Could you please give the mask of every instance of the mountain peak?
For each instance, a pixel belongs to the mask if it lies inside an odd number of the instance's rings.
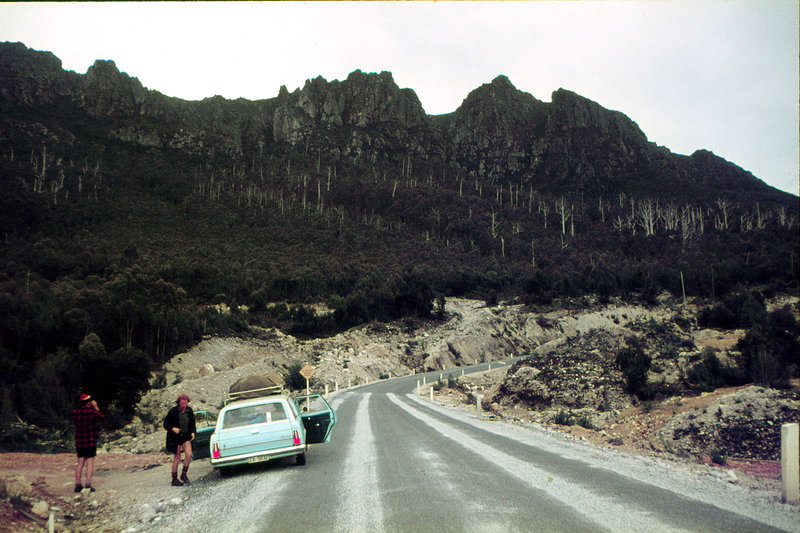
[[[87,75],[90,72],[106,74],[111,75],[115,75],[120,74],[120,72],[116,65],[115,60],[107,60],[97,59],[93,64],[87,71]]]
[[[495,87],[502,87],[511,89],[516,90],[516,88],[511,82],[509,78],[505,75],[500,74],[492,80],[491,85]]]

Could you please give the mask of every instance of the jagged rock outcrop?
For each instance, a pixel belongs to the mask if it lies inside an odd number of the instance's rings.
[[[757,179],[749,172],[707,150],[697,150],[685,160],[685,164],[688,169],[688,173],[707,185],[723,188],[736,187],[746,190],[756,191],[765,190],[764,183]]]
[[[142,108],[149,95],[149,91],[143,87],[139,80],[120,72],[113,61],[107,60],[97,60],[87,71],[83,79],[83,87],[79,94],[83,106],[91,116],[101,119],[115,115],[141,114]]]
[[[621,113],[605,109],[595,102],[564,89],[553,92],[552,101],[548,109],[546,133],[543,139],[536,143],[534,169],[557,180],[579,180],[584,183],[596,181],[601,183],[621,177],[638,173],[650,163],[654,149],[636,123]]]
[[[22,43],[0,43],[0,103],[2,109],[8,110],[13,106],[27,106],[49,104],[60,97],[73,95],[80,83],[80,75],[62,70],[62,61],[50,52],[35,52],[29,49]]]
[[[430,134],[425,113],[415,93],[409,89],[401,89],[395,84],[391,73],[367,74],[357,70],[349,75],[345,81],[328,82],[321,77],[306,81],[301,91],[281,97],[284,101],[274,112],[272,132],[274,141],[309,147],[317,154],[323,151],[329,156],[342,157],[359,164],[390,160],[400,153],[424,153]]]
[[[533,145],[544,136],[548,106],[527,93],[517,90],[506,76],[495,77],[492,82],[472,91],[459,108],[452,114],[451,123],[446,129],[455,159],[461,167],[493,182],[505,179],[510,175],[532,170]]]

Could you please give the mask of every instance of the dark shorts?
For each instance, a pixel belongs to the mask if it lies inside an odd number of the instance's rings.
[[[97,446],[92,446],[89,447],[76,448],[77,457],[82,458],[92,458],[96,456]]]

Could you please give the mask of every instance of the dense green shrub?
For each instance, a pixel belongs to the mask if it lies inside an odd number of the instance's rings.
[[[762,320],[751,327],[737,345],[743,356],[744,370],[754,382],[767,386],[784,388],[789,386],[789,381],[792,377],[796,377],[800,368],[800,325],[789,311],[777,310],[764,316]]]
[[[711,461],[716,464],[723,466],[727,465],[727,458],[724,452],[719,450],[717,450],[711,453]]]
[[[114,428],[121,427],[130,420],[141,397],[142,393],[148,390],[152,362],[144,352],[136,348],[120,348],[120,349],[109,355],[102,354],[91,358],[86,361],[82,389],[92,394],[96,399],[99,405],[104,405],[108,415],[107,425]]]
[[[701,310],[698,315],[698,325],[702,327],[724,329],[745,329],[764,321],[766,314],[766,310],[762,301],[754,295],[749,293],[737,293],[728,295],[721,301],[710,307]]]
[[[583,415],[576,420],[578,425],[587,429],[596,429],[596,428],[592,420],[591,416],[587,415]]]
[[[575,421],[573,416],[571,413],[560,410],[554,417],[554,423],[559,425],[563,425],[570,426],[575,425]]]
[[[290,390],[295,390],[297,391],[306,389],[306,379],[300,372],[304,365],[301,363],[293,363],[287,367],[283,374],[286,387]]]
[[[722,365],[716,354],[712,351],[706,351],[702,360],[693,366],[687,373],[687,379],[692,386],[704,392],[709,392],[721,387],[738,385],[744,383],[744,377],[738,368],[732,368],[726,365]]]
[[[634,394],[642,399],[646,399],[647,374],[652,360],[650,356],[645,353],[643,343],[636,337],[628,337],[626,340],[627,346],[621,349],[616,356],[616,362],[626,378],[627,383],[626,390],[629,394]]]

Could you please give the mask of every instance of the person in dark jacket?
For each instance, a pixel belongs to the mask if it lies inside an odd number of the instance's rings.
[[[172,486],[182,486],[190,483],[187,473],[192,455],[192,441],[195,437],[196,431],[195,417],[192,409],[188,405],[190,398],[185,394],[181,394],[176,400],[176,406],[170,409],[164,420],[163,426],[167,432],[166,443],[167,452],[174,453],[172,465]],[[181,461],[181,453],[183,453],[183,463],[182,474],[179,481],[177,474],[178,465]]]
[[[97,451],[98,429],[97,425],[105,416],[99,409],[97,404],[90,395],[83,393],[79,399],[79,406],[72,410],[71,417],[75,427],[75,445],[78,460],[75,471],[75,492],[81,492],[84,488],[94,492],[95,490],[92,485],[92,479],[94,467],[94,459]],[[85,466],[86,472],[86,484],[82,485],[82,475]]]

